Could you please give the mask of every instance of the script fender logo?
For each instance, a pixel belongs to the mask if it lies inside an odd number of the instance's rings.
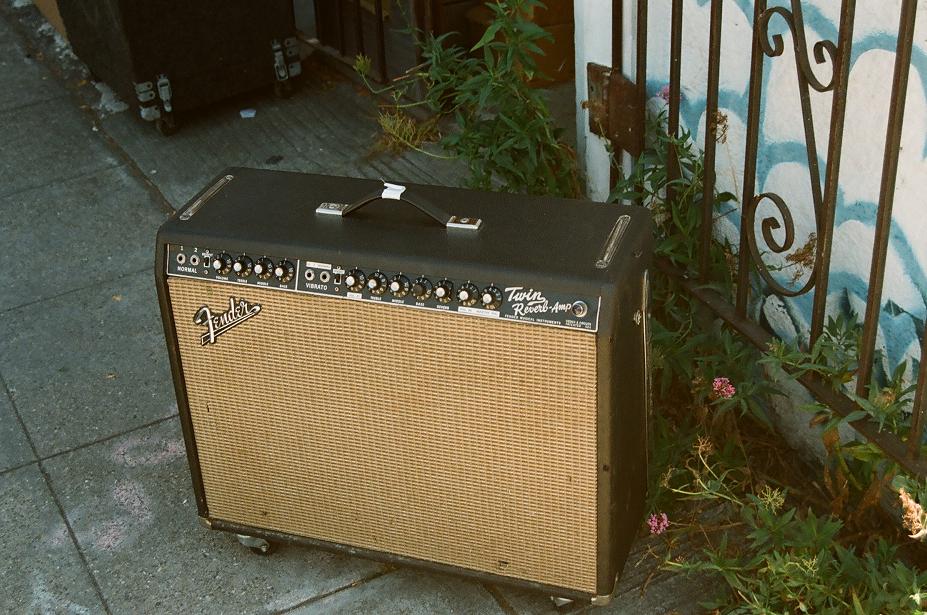
[[[565,313],[569,310],[572,304],[568,303],[556,302],[551,304],[541,291],[536,290],[532,288],[525,289],[524,287],[506,287],[507,299],[514,316],[527,316],[532,314]]]
[[[201,345],[214,344],[218,336],[228,331],[259,313],[262,309],[260,304],[253,304],[244,299],[237,300],[233,297],[229,297],[229,306],[227,311],[214,315],[208,306],[201,306],[193,317],[193,323],[207,327],[207,331],[201,335]]]

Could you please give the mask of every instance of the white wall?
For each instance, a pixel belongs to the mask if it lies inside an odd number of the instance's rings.
[[[610,163],[604,140],[589,132],[589,111],[583,108],[583,103],[587,97],[588,86],[586,76],[586,64],[592,62],[607,66],[611,65],[612,51],[612,0],[576,0],[574,4],[574,16],[576,37],[575,60],[577,142],[577,157],[586,176],[587,196],[593,200],[605,200],[610,192]]]

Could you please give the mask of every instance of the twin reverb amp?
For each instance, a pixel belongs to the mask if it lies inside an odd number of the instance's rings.
[[[651,250],[650,217],[642,208],[414,185],[400,186],[365,180],[233,168],[226,171],[161,228],[157,240],[156,280],[199,515],[207,527],[237,533],[245,544],[301,543],[545,590],[554,595],[605,603],[611,595],[640,522],[645,494],[647,439],[647,272]]]

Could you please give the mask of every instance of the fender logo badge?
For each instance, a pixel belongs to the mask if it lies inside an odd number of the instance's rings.
[[[193,318],[193,323],[207,327],[207,331],[201,335],[201,345],[214,344],[219,336],[245,321],[258,314],[262,309],[260,304],[252,304],[243,298],[237,300],[233,297],[229,297],[229,309],[215,316],[207,305],[200,307]]]

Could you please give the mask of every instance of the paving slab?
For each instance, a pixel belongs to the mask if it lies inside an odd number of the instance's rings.
[[[694,577],[687,574],[661,570],[658,559],[666,550],[662,537],[646,535],[638,539],[628,558],[613,599],[609,605],[589,610],[590,615],[660,615],[665,614],[694,615],[704,612],[697,603],[709,599],[718,588],[703,576]],[[557,611],[548,594],[523,589],[499,586],[498,591],[518,615],[556,615]],[[678,544],[673,548],[677,556],[683,557],[692,552],[693,546],[689,544]]]
[[[287,609],[381,572],[381,564],[308,548],[284,547],[268,557],[254,555],[229,534],[207,530],[199,524],[178,419],[172,420],[48,460],[46,466],[56,492],[113,614],[228,613],[269,613]]]
[[[375,105],[372,97],[359,95],[357,86],[310,60],[300,86],[290,99],[277,99],[266,90],[216,105],[184,119],[178,132],[169,138],[162,137],[148,124],[135,117],[133,111],[111,114],[101,120],[104,129],[128,154],[175,208],[180,207],[227,166],[242,166],[448,185],[458,185],[464,163],[435,160],[417,152],[407,152],[401,155],[375,151],[374,145],[379,136]],[[240,111],[245,108],[255,109],[256,115],[249,119],[241,118]]]
[[[465,615],[488,615],[505,613],[489,592],[480,584],[455,577],[402,568],[356,587],[330,595],[292,611],[293,615],[338,614],[345,613],[423,615],[446,614]]]
[[[156,230],[167,217],[166,213],[128,172],[124,165],[75,179],[54,183],[0,198],[0,236],[10,238],[10,243],[0,256],[0,311],[118,277],[129,271],[138,271],[151,265]],[[23,263],[23,255],[29,256]]]
[[[19,466],[34,460],[34,455],[20,424],[15,415],[6,392],[0,387],[0,472]]]
[[[696,591],[698,584],[684,574],[663,573],[655,576],[646,586],[628,587],[622,584],[609,606],[583,609],[591,615],[695,615],[705,612],[696,604],[700,600],[705,600],[709,597],[707,593]],[[499,588],[501,594],[518,615],[559,615],[549,596],[541,593],[519,589]]]
[[[0,19],[0,93],[0,111],[25,106],[33,103],[67,95],[66,91],[34,57],[22,47],[10,26],[4,21]]]
[[[119,433],[176,413],[176,408],[152,271],[145,269],[117,280],[70,293],[0,314],[0,370],[13,395],[17,407],[41,457]],[[151,254],[153,239],[142,251]]]
[[[62,97],[0,111],[0,198],[21,191],[115,166],[120,163],[93,129],[89,117],[78,109],[70,97]],[[41,212],[19,212],[38,223],[42,221]]]
[[[33,465],[0,475],[0,547],[4,555],[0,569],[0,613],[58,613],[79,614],[102,613],[104,609],[93,588],[91,578],[81,560],[38,467]]]

